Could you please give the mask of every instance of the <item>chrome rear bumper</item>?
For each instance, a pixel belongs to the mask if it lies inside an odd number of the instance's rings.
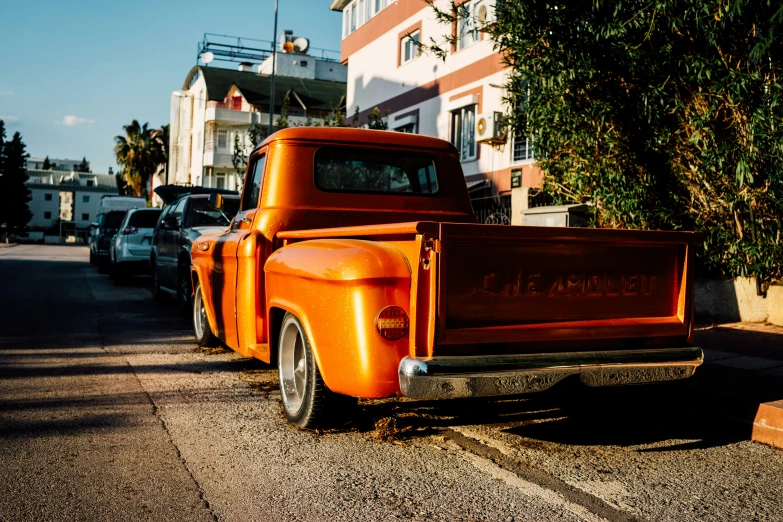
[[[593,387],[668,381],[690,377],[703,361],[703,351],[697,347],[674,348],[508,355],[480,356],[445,356],[426,359],[417,359],[406,356],[400,362],[398,371],[401,391],[404,396],[418,398],[447,398],[510,395],[542,391],[552,386],[565,377],[578,374],[582,382]]]

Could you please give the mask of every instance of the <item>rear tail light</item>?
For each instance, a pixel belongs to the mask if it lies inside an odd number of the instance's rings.
[[[409,319],[407,313],[401,307],[395,306],[388,306],[379,313],[376,319],[376,327],[380,335],[387,340],[397,340],[407,335],[409,328]]]
[[[138,233],[139,230],[135,227],[131,226],[129,226],[124,229],[123,228],[122,234],[125,235],[130,235]]]

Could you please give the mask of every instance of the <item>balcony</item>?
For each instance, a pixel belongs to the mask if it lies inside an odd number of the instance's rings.
[[[214,107],[208,107],[206,110],[205,122],[215,122],[232,125],[250,125],[259,121],[259,113],[237,110],[233,110],[228,108]]]
[[[228,151],[219,149],[205,149],[204,158],[204,167],[233,167],[232,160],[232,153]]]

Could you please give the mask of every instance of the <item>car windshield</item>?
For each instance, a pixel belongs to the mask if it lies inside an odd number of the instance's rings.
[[[223,209],[219,210],[215,209],[209,205],[207,198],[192,198],[190,208],[190,219],[191,227],[204,226],[219,226],[228,225],[238,211],[239,207],[239,198],[232,198],[224,197]]]
[[[130,218],[128,225],[138,228],[155,228],[156,224],[161,212],[158,208],[153,210],[141,210],[133,213]]]
[[[430,156],[418,153],[401,153],[397,151],[375,150],[356,150],[351,148],[323,147],[315,153],[315,180],[318,187],[327,191],[362,192],[397,194],[435,194],[438,190],[434,161]]]
[[[114,229],[118,228],[124,218],[127,211],[112,211],[107,214],[105,219],[102,225],[102,228],[107,229]]]

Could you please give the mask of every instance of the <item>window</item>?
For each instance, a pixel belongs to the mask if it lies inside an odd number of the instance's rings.
[[[374,0],[366,0],[365,2],[365,6],[364,23],[368,22],[372,16],[372,1]]]
[[[239,203],[239,196],[224,196],[223,207],[219,210],[215,209],[209,205],[207,197],[197,197],[191,199],[189,222],[190,227],[203,226],[225,226],[229,224],[231,219],[235,217],[238,211]]]
[[[234,110],[241,110],[242,108],[242,96],[233,96],[231,99],[231,109]]]
[[[265,161],[265,155],[260,155],[253,165],[252,176],[247,181],[247,185],[243,193],[244,197],[242,203],[242,210],[254,209],[258,207],[262,186]]]
[[[90,187],[94,186],[94,180],[87,180],[86,182],[86,186]]]
[[[476,42],[479,38],[477,26],[475,19],[475,5],[471,2],[466,2],[458,7],[460,18],[458,22],[457,46],[460,51]]]
[[[51,219],[52,215],[52,213],[50,212],[44,212],[44,219]]]
[[[459,151],[461,161],[467,161],[476,159],[475,126],[475,119],[476,105],[470,105],[452,112],[451,132],[452,142]]]
[[[81,218],[84,221],[88,221],[89,219],[89,213],[82,213]]]
[[[344,147],[323,147],[315,153],[315,182],[320,189],[328,191],[400,194],[435,194],[438,190],[434,161],[430,156],[423,154],[402,154],[380,150],[357,150]]]
[[[227,129],[218,129],[217,134],[217,147],[220,149],[224,149],[227,147],[228,139],[228,133]]]
[[[343,13],[343,38],[347,37],[350,33],[350,8],[346,8]]]
[[[225,174],[220,173],[216,175],[216,183],[215,187],[219,189],[225,189],[225,182],[226,178]]]
[[[409,123],[404,125],[394,129],[394,130],[398,132],[409,133],[416,133],[416,123]]]
[[[138,228],[154,228],[161,213],[161,209],[143,209],[135,212],[131,215],[128,222],[128,226],[132,226]]]
[[[356,21],[356,11],[355,6],[352,6],[350,10],[350,15],[351,19],[350,26],[350,32],[354,32],[355,31],[357,26]]]
[[[401,64],[408,63],[419,56],[419,49],[418,44],[420,40],[420,31],[418,30],[403,37],[401,41]]]
[[[176,221],[176,226],[180,227],[182,224],[183,215],[189,198],[187,196],[182,198],[177,202],[175,207],[172,209],[171,213],[174,217]]]
[[[82,198],[82,203],[89,203],[90,201],[90,196],[88,195],[83,195]]]
[[[45,201],[52,201],[52,195],[51,193],[47,193],[43,195],[45,196],[44,197]]]
[[[364,16],[365,12],[365,0],[358,0],[358,6],[357,4],[358,10],[358,26],[362,26],[365,21],[366,20]]]
[[[533,159],[533,142],[532,138],[523,137],[515,134],[513,138],[512,151],[512,162],[518,162]]]

